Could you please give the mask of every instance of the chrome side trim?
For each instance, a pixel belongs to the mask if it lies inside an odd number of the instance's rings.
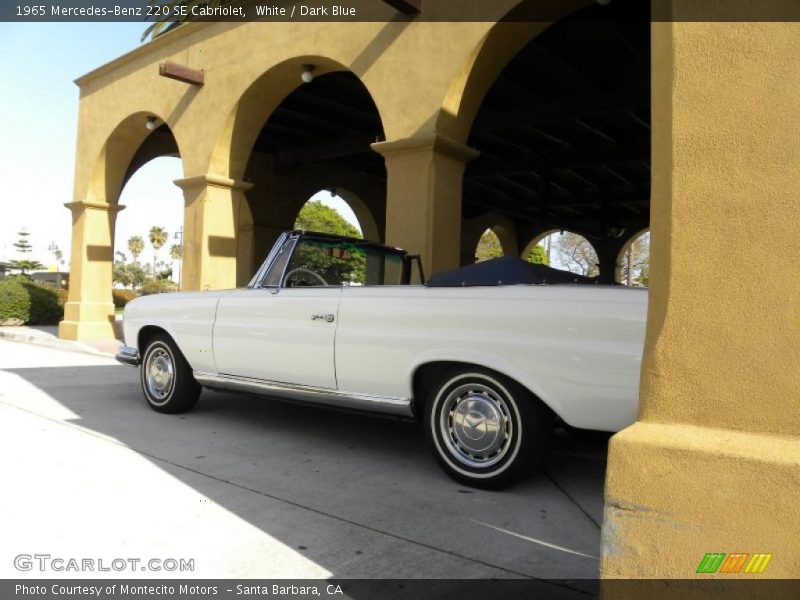
[[[414,417],[411,398],[396,397],[344,392],[330,389],[269,381],[252,378],[196,371],[192,374],[199,384],[212,389],[236,391],[332,406],[409,417]]]
[[[141,363],[141,359],[136,348],[125,346],[123,346],[115,357],[117,361],[125,365],[132,366],[137,366]]]

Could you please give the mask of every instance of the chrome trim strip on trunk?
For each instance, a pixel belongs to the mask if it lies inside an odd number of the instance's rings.
[[[193,374],[198,383],[211,389],[237,391],[338,407],[410,417],[414,417],[411,398],[379,396],[359,393],[350,393],[337,390],[262,380],[252,378],[195,371]]]

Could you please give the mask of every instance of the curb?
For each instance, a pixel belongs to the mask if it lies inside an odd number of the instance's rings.
[[[113,357],[114,354],[103,352],[87,344],[75,341],[63,340],[57,338],[34,335],[18,332],[0,331],[0,339],[16,342],[25,343],[62,350],[85,353],[105,357]]]

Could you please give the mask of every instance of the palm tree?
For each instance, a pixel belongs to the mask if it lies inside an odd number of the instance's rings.
[[[132,236],[128,241],[128,248],[132,255],[134,264],[137,264],[138,256],[144,251],[144,243],[143,239],[139,236]]]
[[[156,279],[156,272],[157,252],[166,242],[168,238],[168,233],[163,227],[157,226],[152,226],[149,232],[149,240],[154,249],[153,266],[153,278]]]

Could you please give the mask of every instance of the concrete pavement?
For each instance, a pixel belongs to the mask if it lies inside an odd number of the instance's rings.
[[[5,340],[33,344],[53,348],[98,354],[116,354],[122,345],[121,339],[101,339],[82,342],[63,340],[58,337],[58,325],[33,325],[31,326],[0,326],[0,339]],[[121,328],[121,317],[117,316],[118,327]]]
[[[431,458],[417,424],[205,391],[194,411],[183,415],[160,415],[148,409],[141,394],[136,371],[106,357],[0,341],[0,448],[5,486],[0,499],[0,577],[20,576],[11,563],[18,553],[48,552],[54,556],[107,558],[125,557],[194,559],[195,571],[162,576],[221,577],[269,577],[596,578],[606,446],[580,443],[562,434],[556,436],[545,473],[507,491],[492,492],[469,489],[446,478]],[[79,576],[83,574],[49,573],[53,576]]]

